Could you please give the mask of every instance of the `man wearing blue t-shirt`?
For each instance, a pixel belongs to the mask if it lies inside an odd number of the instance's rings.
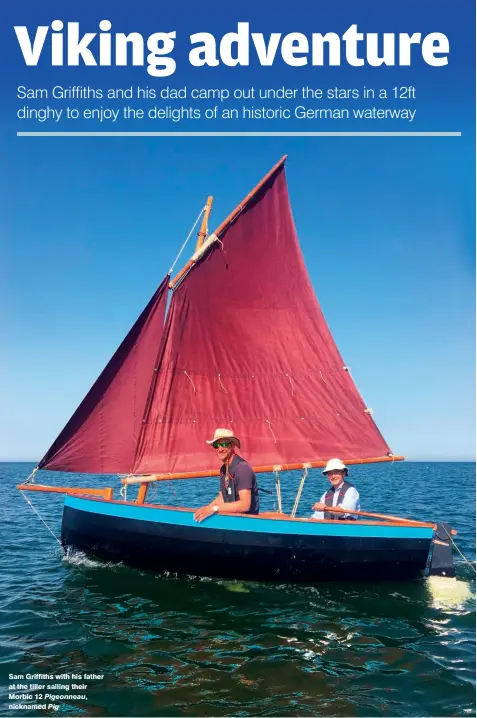
[[[240,440],[228,429],[216,429],[213,439],[206,442],[214,448],[217,458],[221,463],[220,476],[220,490],[216,498],[209,504],[198,509],[194,515],[194,519],[199,522],[212,515],[219,512],[232,513],[259,514],[259,504],[258,487],[255,474],[251,466],[241,457],[235,453],[235,449],[240,447]]]

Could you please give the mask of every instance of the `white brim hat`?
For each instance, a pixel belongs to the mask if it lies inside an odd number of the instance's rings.
[[[233,433],[230,429],[225,429],[219,428],[215,430],[214,436],[212,440],[206,440],[206,444],[213,445],[216,441],[225,440],[229,440],[239,448],[240,448],[240,440]]]
[[[344,471],[347,476],[348,470],[345,464],[338,458],[334,458],[329,460],[326,465],[322,473],[326,475],[328,472],[337,470]]]

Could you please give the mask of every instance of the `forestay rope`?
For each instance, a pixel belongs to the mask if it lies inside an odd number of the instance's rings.
[[[38,516],[47,529],[58,543],[59,543],[60,547],[62,545],[60,540],[53,532],[41,516],[40,514],[30,501],[25,495],[23,491],[21,489],[20,492],[23,496],[25,500],[30,506],[33,510]]]

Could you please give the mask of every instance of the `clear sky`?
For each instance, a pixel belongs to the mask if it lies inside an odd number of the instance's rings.
[[[215,228],[279,158],[288,153],[287,178],[297,230],[313,286],[344,359],[392,450],[411,459],[473,459],[475,454],[475,241],[473,98],[466,95],[463,74],[446,76],[446,96],[435,94],[436,75],[429,76],[426,111],[435,103],[431,129],[464,130],[463,138],[15,138],[13,121],[3,123],[4,166],[2,184],[8,202],[2,233],[5,272],[2,303],[4,316],[0,432],[0,460],[40,460],[165,275],[208,194],[215,196],[211,225]],[[2,86],[13,108],[12,86],[26,81],[18,63],[17,74]],[[290,18],[283,18],[285,32],[307,27],[299,13],[293,27]],[[58,16],[48,12],[47,23]],[[178,87],[184,77],[173,78]],[[459,28],[450,27],[457,39]]]

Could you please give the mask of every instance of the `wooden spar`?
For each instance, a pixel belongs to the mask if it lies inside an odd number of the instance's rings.
[[[67,487],[60,487],[35,484],[21,484],[16,487],[22,491],[37,491],[49,493],[63,493],[71,495],[77,494],[78,495],[88,495],[101,497],[107,500],[111,500],[113,496],[113,488],[109,487],[102,489]]]
[[[287,158],[285,154],[272,168],[254,188],[228,216],[215,231],[213,234],[218,238],[228,226],[238,215],[263,186],[272,175],[283,165]],[[173,278],[169,284],[169,289],[174,289],[177,284],[194,264],[196,263],[197,258],[192,257],[179,273]]]
[[[196,245],[196,253],[203,244],[207,234],[208,221],[213,201],[213,197],[209,196],[206,204],[203,216],[200,230],[198,233],[198,237]]]
[[[127,477],[122,479],[122,484],[128,484],[149,483],[157,481],[166,481],[180,479],[188,479],[218,477],[218,469],[204,470],[206,471],[159,474],[155,474],[147,476]],[[326,466],[327,461],[311,462],[253,467],[254,473],[270,473],[277,470],[281,471],[298,470],[306,468],[320,468]],[[387,456],[364,459],[355,459],[343,460],[345,464],[350,465],[403,461],[405,456]]]

